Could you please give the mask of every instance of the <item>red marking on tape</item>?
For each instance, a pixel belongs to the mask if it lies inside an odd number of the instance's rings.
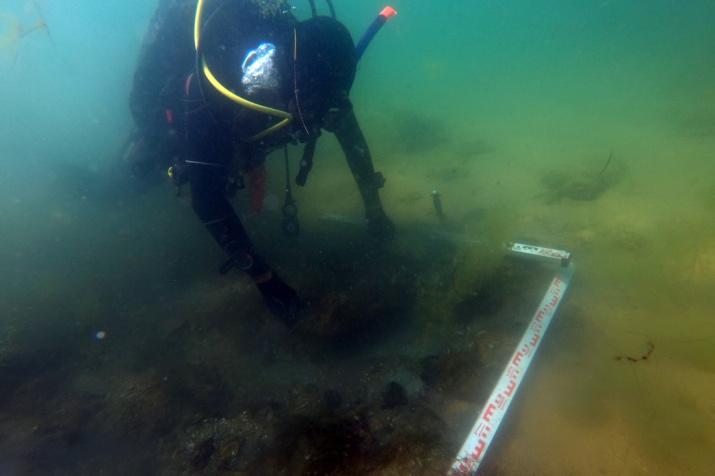
[[[490,403],[485,412],[483,418],[486,422],[490,422],[491,417],[493,416],[494,412],[497,408],[497,407],[494,403]]]
[[[453,476],[457,475],[466,471],[476,472],[483,456],[509,406],[543,336],[560,302],[574,268],[570,266],[559,271],[566,277],[556,276],[547,291],[537,311],[534,316],[510,362],[505,369],[474,426],[472,431],[462,447],[451,469]]]
[[[512,379],[507,386],[505,393],[508,397],[511,397],[516,389],[517,383],[516,381]]]

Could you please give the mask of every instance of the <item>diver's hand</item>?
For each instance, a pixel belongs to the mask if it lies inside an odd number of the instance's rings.
[[[296,324],[299,318],[298,313],[301,303],[294,289],[281,280],[279,276],[272,270],[270,278],[256,284],[268,308],[272,314],[284,322],[289,328],[293,328]]]
[[[373,210],[367,214],[368,226],[368,231],[373,238],[384,239],[391,239],[395,234],[395,224],[388,218],[383,209],[379,209]]]

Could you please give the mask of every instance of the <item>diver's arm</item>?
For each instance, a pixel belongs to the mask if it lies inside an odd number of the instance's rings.
[[[195,164],[191,169],[189,173],[191,188],[193,210],[219,245],[229,256],[234,266],[246,272],[251,278],[260,280],[261,276],[271,270],[257,252],[231,204],[225,196],[225,187],[227,179],[227,168],[218,165],[202,164]]]
[[[189,172],[193,210],[219,245],[228,254],[227,266],[222,266],[222,272],[226,272],[232,267],[244,271],[253,281],[271,312],[290,327],[296,324],[299,302],[296,292],[279,277],[268,265],[256,250],[233,207],[226,197],[225,189],[228,172],[227,159],[220,159],[231,156],[229,151],[230,135],[224,134],[213,135],[209,133],[202,136],[200,126],[193,130],[198,134],[191,138],[203,140],[191,143],[194,147],[204,145],[203,155],[200,148],[194,148],[194,156],[203,158],[207,162],[193,163]]]
[[[365,206],[365,211],[370,231],[377,234],[390,235],[394,233],[394,226],[385,213],[377,190],[385,184],[381,174],[375,172],[371,155],[365,138],[358,123],[354,111],[351,107],[349,112],[345,113],[334,125],[330,130],[334,133],[339,142],[344,153],[351,171],[356,181]]]
[[[299,302],[296,292],[275,273],[257,252],[233,208],[225,197],[226,169],[196,165],[190,174],[193,209],[217,242],[228,255],[230,267],[234,267],[243,271],[252,279],[272,313],[291,327],[296,324]]]

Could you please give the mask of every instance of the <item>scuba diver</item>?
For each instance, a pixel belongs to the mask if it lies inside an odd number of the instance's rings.
[[[384,15],[366,33],[357,48],[345,26],[335,19],[332,3],[328,0],[332,16],[318,16],[311,0],[312,17],[300,22],[291,12],[291,7],[282,0],[224,0],[189,2],[164,0],[169,10],[158,9],[152,24],[169,24],[161,15],[170,10],[182,21],[187,3],[193,4],[193,45],[186,59],[186,29],[170,34],[159,33],[156,41],[175,40],[175,45],[154,44],[155,53],[142,53],[142,61],[151,61],[146,70],[168,63],[178,70],[192,63],[184,72],[181,83],[171,75],[152,91],[132,92],[132,111],[142,110],[139,104],[157,105],[151,116],[171,125],[173,142],[181,145],[169,173],[176,185],[190,183],[193,210],[229,258],[221,268],[223,274],[234,268],[246,273],[253,281],[271,312],[290,327],[296,324],[301,303],[295,290],[282,280],[266,262],[253,244],[228,198],[227,190],[241,188],[247,183],[251,205],[260,212],[266,179],[264,161],[269,153],[284,147],[287,173],[287,145],[300,143],[305,145],[295,184],[304,185],[313,163],[313,153],[322,130],[334,133],[344,153],[364,203],[368,232],[379,239],[394,235],[395,227],[383,210],[378,191],[384,184],[382,174],[375,172],[370,152],[348,96],[355,78],[357,61],[377,29],[387,19]],[[297,235],[296,209],[290,193],[290,181],[287,177],[286,203],[283,208],[283,232]],[[135,89],[141,87],[142,65],[135,74]],[[183,105],[183,116],[178,118],[176,103]]]

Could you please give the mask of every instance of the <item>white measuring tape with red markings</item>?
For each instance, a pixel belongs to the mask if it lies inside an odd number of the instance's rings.
[[[520,256],[537,258],[557,262],[561,265],[509,362],[458,454],[448,474],[452,476],[475,474],[504,417],[544,335],[564,295],[575,269],[571,261],[571,253],[542,247],[513,243],[508,246],[508,250]]]

